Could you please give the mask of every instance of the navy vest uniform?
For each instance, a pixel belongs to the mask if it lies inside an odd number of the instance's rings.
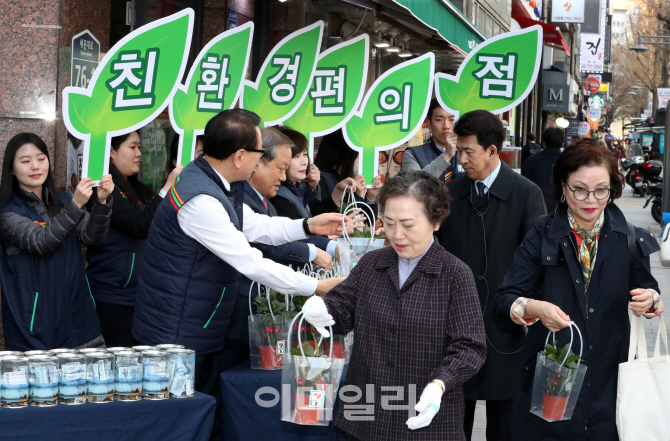
[[[76,228],[70,234],[62,246],[49,256],[42,256],[21,252],[8,256],[4,247],[0,242],[0,285],[2,289],[3,326],[6,339],[7,349],[24,351],[41,349],[45,350],[64,347],[71,348],[81,345],[101,335],[100,327],[94,303],[87,284],[84,262],[77,234]],[[44,225],[44,219],[21,197],[14,195],[0,210],[4,212],[13,212]],[[65,193],[58,193],[59,201],[64,205],[70,202],[71,198]]]
[[[411,152],[421,168],[422,170],[431,163],[443,153],[438,148],[432,138],[429,142],[420,146],[410,147],[406,148]],[[454,156],[451,159],[448,166],[438,179],[442,182],[448,182],[457,177],[459,177],[465,174],[461,164],[458,152],[455,152]]]
[[[178,211],[194,197],[203,194],[213,197],[221,203],[237,230],[242,231],[243,219],[243,192],[242,183],[231,184],[231,191],[227,191],[216,173],[202,156],[185,167],[156,211],[145,249],[144,269],[139,281],[132,335],[142,344],[177,343],[203,354],[214,353],[223,350],[239,286],[240,273],[198,242],[185,234],[178,223]]]

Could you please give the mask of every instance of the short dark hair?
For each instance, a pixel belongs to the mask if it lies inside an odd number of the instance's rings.
[[[433,98],[430,102],[430,104],[428,109],[427,118],[429,121],[432,120],[432,116],[435,109],[440,108],[442,108],[437,98]]]
[[[338,176],[337,180],[340,181],[349,177],[354,177],[353,165],[358,157],[358,151],[354,150],[346,143],[341,129],[326,135],[322,139],[314,163],[321,171],[329,170],[331,169],[337,172]]]
[[[203,154],[218,160],[225,160],[241,149],[257,148],[258,136],[256,129],[259,125],[261,121],[260,117],[256,114],[250,111],[242,109],[229,109],[221,112],[209,120],[205,128],[203,140]]]
[[[464,137],[476,135],[478,144],[482,146],[484,150],[488,149],[490,145],[495,145],[499,156],[501,152],[505,133],[503,125],[499,118],[488,111],[482,110],[476,110],[463,114],[454,126],[454,132],[459,136]]]
[[[527,135],[527,139],[530,143],[531,142],[535,141],[536,137],[535,133],[531,132],[530,131]]]
[[[603,166],[607,168],[610,178],[610,202],[622,196],[624,182],[624,177],[618,170],[618,165],[614,155],[607,150],[599,146],[595,140],[589,139],[582,139],[575,144],[567,147],[565,149],[558,158],[553,168],[553,193],[552,195],[556,202],[560,201],[563,195],[563,184],[566,183],[571,174],[577,171],[580,167],[587,166]]]
[[[399,172],[396,176],[388,179],[380,189],[377,200],[379,205],[380,218],[382,216],[387,202],[391,198],[404,196],[413,198],[423,204],[423,209],[431,224],[441,224],[444,219],[449,215],[451,198],[447,187],[439,179],[424,171],[406,171]]]
[[[122,175],[115,165],[113,160],[110,157],[109,166],[109,173],[111,174],[114,185],[127,196],[128,200],[137,210],[141,210],[140,203],[149,203],[154,199],[155,193],[152,188],[140,181],[137,174],[127,177]],[[139,129],[119,136],[111,138],[110,144],[111,150],[118,151],[122,143],[127,140],[131,133],[136,133],[141,140]]]
[[[292,141],[291,147],[292,153],[292,157],[302,153],[303,151],[307,151],[309,142],[305,136],[301,133],[288,127],[284,126],[278,126],[277,129],[279,131],[287,137]]]
[[[543,133],[542,137],[542,141],[547,148],[561,148],[564,144],[565,140],[563,130],[559,128],[555,127],[551,127],[546,129]]]

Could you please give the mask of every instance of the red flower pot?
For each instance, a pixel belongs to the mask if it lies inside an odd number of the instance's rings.
[[[343,359],[345,358],[342,343],[339,341],[334,341],[333,344],[333,353],[332,355],[334,358]],[[330,341],[324,343],[324,353],[326,356],[330,356]]]
[[[281,368],[283,354],[279,355],[276,354],[276,346],[259,346],[260,361],[262,369],[272,370]]]
[[[295,418],[295,422],[306,425],[318,425],[323,409],[309,407],[310,395],[308,392],[307,394],[298,392],[295,396],[295,407],[296,411]]]
[[[545,393],[543,396],[543,407],[542,414],[545,419],[551,421],[558,421],[562,420],[566,409],[568,397],[557,397],[549,395]]]

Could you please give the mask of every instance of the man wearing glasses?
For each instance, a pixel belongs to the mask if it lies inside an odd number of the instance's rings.
[[[299,295],[324,294],[343,279],[339,278],[318,281],[264,258],[260,251],[251,247],[248,241],[274,245],[300,240],[314,234],[339,235],[342,229],[342,214],[330,213],[308,219],[293,220],[256,214],[244,203],[243,181],[249,178],[265,151],[258,126],[260,117],[242,108],[222,111],[207,123],[203,140],[203,154],[184,169],[157,210],[147,242],[144,268],[140,277],[133,327],[134,337],[142,344],[178,343],[196,351],[196,390],[211,394],[217,389],[223,352],[241,275],[271,287],[281,293]],[[359,219],[359,225],[345,219],[347,229],[363,226]]]

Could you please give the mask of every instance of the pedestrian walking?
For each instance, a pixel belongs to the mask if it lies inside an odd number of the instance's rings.
[[[553,166],[561,153],[561,149],[564,145],[564,139],[563,130],[558,128],[553,127],[545,130],[542,136],[542,140],[543,150],[537,154],[530,157],[524,164],[521,169],[521,174],[537,185],[542,190],[545,203],[548,212],[552,212],[556,206],[556,201],[553,200],[553,194],[552,190],[553,184],[551,178]]]
[[[522,147],[521,162],[522,167],[527,159],[543,150],[542,147],[538,144],[534,142],[536,138],[535,133],[529,132],[527,135],[527,144]]]

